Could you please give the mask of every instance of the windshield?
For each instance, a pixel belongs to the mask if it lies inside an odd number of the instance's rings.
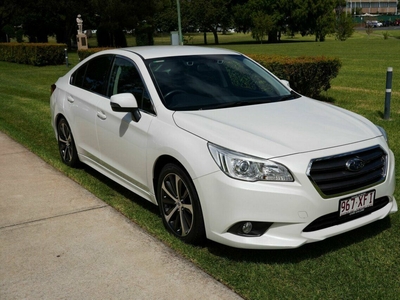
[[[172,110],[188,110],[211,109],[282,101],[297,98],[297,94],[288,90],[283,84],[264,69],[242,55],[209,55],[203,56],[195,55],[191,56],[171,57],[151,60],[147,62],[165,106]]]

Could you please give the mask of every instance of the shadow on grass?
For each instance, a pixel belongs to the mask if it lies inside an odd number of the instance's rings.
[[[379,234],[383,231],[391,227],[391,221],[389,216],[383,219],[358,229],[333,237],[327,239],[323,241],[304,245],[299,248],[286,250],[252,250],[238,249],[218,244],[210,241],[207,245],[209,252],[217,256],[224,257],[234,261],[250,262],[257,263],[280,264],[297,263],[309,259],[317,258],[328,253],[356,244],[373,237]]]
[[[106,185],[112,190],[121,195],[130,201],[143,208],[155,215],[159,216],[159,210],[157,206],[145,199],[136,194],[124,187],[92,168],[84,164],[81,168],[88,174],[101,182]]]
[[[384,113],[383,111],[376,111],[376,115],[380,117],[382,119],[384,119],[385,118]]]

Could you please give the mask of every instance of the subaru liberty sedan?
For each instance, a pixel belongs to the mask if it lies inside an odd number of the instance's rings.
[[[263,249],[294,248],[346,232],[384,218],[398,210],[393,194],[395,187],[395,161],[384,130],[361,116],[341,108],[305,97],[292,90],[287,82],[281,80],[257,63],[244,55],[230,50],[187,46],[151,46],[107,50],[94,54],[81,62],[53,84],[50,102],[53,126],[62,161],[72,167],[83,163],[158,206],[163,223],[169,232],[187,243],[200,244],[206,239],[237,248]]]

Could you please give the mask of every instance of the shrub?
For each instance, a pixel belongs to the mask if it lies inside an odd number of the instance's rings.
[[[154,45],[153,33],[154,31],[152,26],[146,24],[142,24],[144,25],[139,26],[135,29],[136,43],[137,46],[143,46],[150,45]]]
[[[347,14],[343,11],[337,15],[337,19],[335,25],[335,36],[337,40],[344,41],[352,36],[355,30],[355,25],[353,21],[353,18],[351,14]]]
[[[389,37],[389,34],[387,31],[383,33],[383,37],[386,41]]]
[[[321,91],[327,91],[330,87],[330,81],[337,76],[341,65],[339,58],[315,57],[298,57],[296,58],[280,56],[254,55],[247,55],[265,67],[281,79],[288,80],[292,88],[296,91],[306,96],[315,98],[320,95]]]
[[[35,43],[0,43],[0,61],[12,62],[15,63],[32,65],[37,66],[52,65],[56,65],[63,64],[65,59],[65,48],[68,46],[65,44],[57,44]]]
[[[78,50],[78,56],[80,61],[84,59],[97,52],[104,50],[111,49],[115,49],[111,47],[98,47],[96,48],[92,48],[80,50]]]

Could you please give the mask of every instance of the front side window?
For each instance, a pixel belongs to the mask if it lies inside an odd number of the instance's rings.
[[[170,57],[146,61],[165,106],[172,110],[185,110],[214,109],[226,107],[249,105],[287,100],[297,98],[297,94],[291,93],[283,84],[267,71],[249,59],[241,55],[198,55],[194,56]]]
[[[131,93],[135,96],[138,105],[141,109],[154,114],[154,110],[149,96],[139,72],[135,64],[131,61],[127,59],[121,57],[117,57],[112,68],[110,79],[110,84],[108,90],[108,96],[110,97],[115,94],[126,93]]]

